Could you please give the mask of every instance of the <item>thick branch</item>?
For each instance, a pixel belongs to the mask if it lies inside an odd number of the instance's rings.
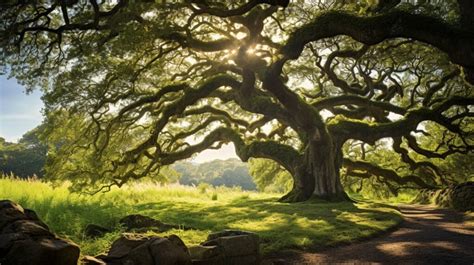
[[[373,101],[364,97],[353,95],[344,95],[340,96],[328,98],[325,98],[316,102],[312,104],[318,111],[324,109],[331,108],[340,105],[356,105],[366,107],[374,107],[401,115],[405,115],[407,111],[406,109],[399,107],[387,102]]]
[[[241,139],[239,134],[231,129],[222,127],[210,132],[200,143],[188,147],[180,151],[161,155],[160,160],[163,165],[173,164],[176,161],[188,158],[194,154],[207,149],[217,142],[223,141],[228,142],[233,142],[237,154],[243,161],[247,161],[250,157],[259,158],[266,158],[271,159],[277,162],[290,172],[293,172],[301,156],[296,150],[289,146],[272,141],[255,141],[249,144],[247,144]]]
[[[413,183],[417,185],[421,188],[427,188],[432,189],[436,187],[428,184],[424,181],[418,176],[414,175],[410,175],[401,177],[395,171],[388,169],[382,168],[373,164],[367,162],[361,161],[355,161],[345,158],[343,160],[343,166],[349,169],[349,171],[354,170],[361,170],[366,171],[371,174],[375,176],[379,176],[391,181],[395,182],[401,185],[404,185],[408,183]]]
[[[395,10],[390,12],[370,17],[360,17],[342,12],[334,11],[326,12],[319,16],[312,22],[295,31],[290,37],[287,43],[282,50],[283,54],[289,59],[297,59],[307,43],[339,35],[347,35],[364,44],[373,45],[388,39],[401,37],[406,38],[411,38],[434,46],[438,48],[449,55],[452,61],[469,69],[474,69],[474,33],[463,28],[451,25],[439,19],[429,16],[418,14],[412,14],[408,12],[399,10]],[[474,84],[474,79],[469,81]]]

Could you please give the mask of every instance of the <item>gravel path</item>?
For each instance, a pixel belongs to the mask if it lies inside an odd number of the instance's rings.
[[[454,211],[445,209],[438,209],[427,206],[401,205],[399,207],[404,216],[405,220],[395,232],[365,242],[327,249],[318,253],[312,253],[296,251],[288,253],[287,257],[274,260],[272,264],[431,264],[463,264],[474,265],[474,227],[463,226],[463,214]]]

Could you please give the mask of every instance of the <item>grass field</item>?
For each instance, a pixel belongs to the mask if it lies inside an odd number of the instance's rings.
[[[82,254],[93,255],[103,252],[109,247],[110,243],[120,235],[121,229],[117,224],[119,219],[125,215],[138,213],[155,218],[167,223],[177,224],[195,228],[187,231],[175,229],[158,235],[176,234],[181,237],[188,246],[204,241],[210,232],[225,229],[238,229],[252,231],[258,233],[262,240],[262,253],[268,253],[289,248],[313,248],[357,240],[367,237],[396,225],[401,219],[399,213],[391,207],[382,204],[362,203],[326,203],[319,201],[289,204],[275,202],[281,194],[268,194],[252,192],[244,192],[237,189],[221,188],[199,188],[179,186],[162,187],[149,184],[139,184],[92,196],[70,193],[66,186],[54,188],[45,183],[12,179],[0,179],[0,199],[9,199],[19,203],[24,207],[35,210],[54,232],[75,242],[81,246]],[[91,223],[115,229],[103,238],[92,240],[83,237],[84,226]]]

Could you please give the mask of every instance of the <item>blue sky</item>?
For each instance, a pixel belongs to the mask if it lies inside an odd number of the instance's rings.
[[[23,134],[39,125],[43,119],[41,112],[43,104],[40,98],[42,94],[37,90],[27,95],[24,88],[20,85],[17,82],[14,78],[8,79],[6,75],[0,75],[0,136],[11,142],[16,142]]]
[[[43,105],[41,98],[41,93],[38,89],[27,95],[24,88],[13,78],[9,79],[4,75],[0,75],[0,136],[11,142],[15,142],[19,140],[23,134],[39,125],[43,118],[41,112]],[[199,154],[190,161],[198,163],[206,162],[216,159],[220,159],[237,158],[232,144],[228,144],[217,150],[207,150]]]

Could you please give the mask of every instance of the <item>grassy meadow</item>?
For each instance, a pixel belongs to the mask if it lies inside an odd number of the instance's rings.
[[[188,246],[204,241],[210,232],[226,229],[237,229],[255,232],[262,238],[262,252],[266,254],[289,248],[308,249],[348,242],[372,236],[397,224],[401,219],[399,213],[392,207],[381,204],[362,202],[355,204],[346,202],[340,203],[327,203],[316,201],[292,204],[279,203],[276,201],[281,194],[274,194],[240,191],[239,189],[204,187],[171,186],[163,187],[151,184],[138,184],[91,196],[69,192],[66,185],[54,188],[48,184],[37,181],[2,178],[0,182],[0,199],[9,199],[37,212],[41,219],[47,223],[52,231],[75,242],[81,246],[82,254],[95,255],[105,251],[120,234],[122,230],[117,221],[128,214],[140,214],[150,216],[166,223],[177,224],[195,228],[195,230],[185,230],[175,229],[157,235],[175,234],[181,237]],[[91,223],[115,229],[113,233],[109,233],[105,237],[93,240],[84,237],[83,231],[87,224]]]

